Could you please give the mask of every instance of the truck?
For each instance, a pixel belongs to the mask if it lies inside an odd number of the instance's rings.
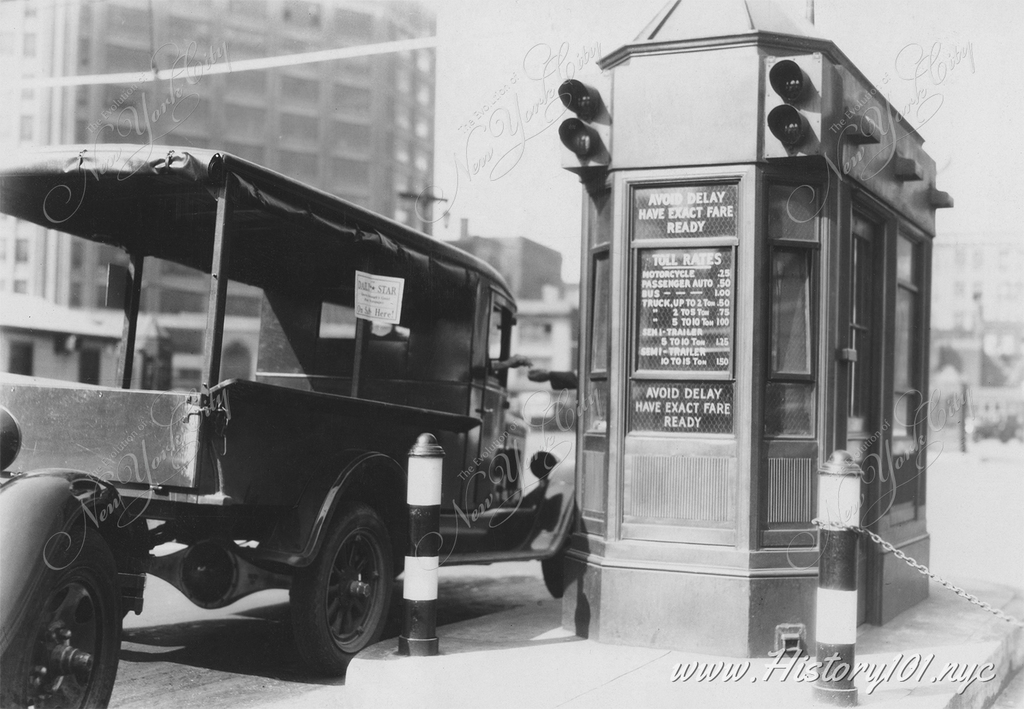
[[[118,250],[106,278],[106,299],[125,313],[113,383],[97,385],[7,373],[0,375],[0,520],[4,548],[0,561],[0,692],[3,706],[103,706],[108,702],[116,676],[123,616],[142,611],[147,573],[165,579],[201,608],[221,608],[257,590],[288,587],[296,650],[312,673],[339,675],[351,657],[381,637],[393,589],[410,545],[406,500],[408,452],[424,432],[444,448],[439,557],[442,565],[540,559],[549,589],[561,595],[561,563],[574,518],[573,455],[543,451],[522,460],[526,424],[509,412],[507,380],[517,303],[504,280],[491,266],[458,249],[366,209],[224,151],[147,145],[50,146],[0,159],[0,213]],[[162,275],[202,284],[198,382],[189,388],[168,377],[139,377],[138,322]],[[224,323],[246,314],[257,342],[254,368],[231,366]]]

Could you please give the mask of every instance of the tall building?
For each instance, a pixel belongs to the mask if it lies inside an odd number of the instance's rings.
[[[168,3],[145,0],[75,0],[50,4],[18,0],[0,3],[0,62],[5,66],[4,97],[7,109],[0,118],[0,145],[22,147],[63,143],[134,143],[219,148],[249,159],[428,232],[431,225],[418,219],[412,201],[400,195],[416,194],[433,181],[434,54],[427,49],[218,74],[210,69],[245,60],[433,36],[434,17],[415,3],[343,2],[292,0],[218,0]],[[70,242],[51,244],[47,238],[24,241],[36,227],[5,222],[0,257],[0,289],[37,295],[74,307],[99,306],[97,275],[114,254],[84,244],[84,253],[73,254]],[[48,77],[123,74],[123,82],[60,87],[37,86],[31,81]],[[153,69],[172,71],[171,78],[154,82],[129,79]]]
[[[217,0],[170,2],[143,0],[73,0],[39,3],[28,0],[0,1],[0,96],[8,109],[0,114],[0,147],[7,149],[66,143],[124,143],[221,149],[271,168],[429,233],[430,220],[420,220],[411,198],[433,182],[434,50],[425,48],[327,61],[303,62],[302,53],[434,36],[434,16],[414,2],[333,2],[329,0]],[[104,306],[107,264],[125,260],[120,251],[0,216],[0,291],[34,295],[71,308]],[[142,308],[150,313],[175,314],[184,331],[170,331],[180,362],[198,353],[203,320],[186,316],[204,311],[208,279],[166,262],[146,269]],[[238,317],[258,315],[258,300],[240,291],[235,299]],[[47,78],[113,75],[116,80],[76,80],[65,86],[44,85]],[[245,61],[288,56],[277,68],[245,69]],[[145,79],[151,71],[163,72],[159,81]]]

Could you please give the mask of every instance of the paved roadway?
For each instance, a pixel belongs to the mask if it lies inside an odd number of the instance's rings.
[[[166,583],[150,576],[144,615],[127,617],[119,674],[110,706],[129,709],[256,707],[267,703],[289,701],[301,707],[303,695],[325,682],[306,673],[296,660],[287,611],[287,591],[266,591],[242,600],[227,609],[207,612],[194,607]],[[972,446],[966,455],[948,448],[930,461],[927,497],[928,528],[932,536],[931,567],[938,573],[958,583],[975,578],[1024,588],[1024,527],[1020,513],[1024,506],[1024,444],[986,440]],[[548,599],[537,561],[478,567],[441,567],[439,624],[445,624]],[[396,608],[402,595],[397,584],[388,635],[398,635]],[[933,585],[932,593],[948,592]]]
[[[301,707],[303,694],[326,684],[344,684],[344,678],[326,681],[309,675],[296,659],[288,615],[287,591],[263,591],[223,609],[207,612],[192,605],[177,590],[159,579],[148,576],[144,614],[126,618],[118,675],[110,707],[124,709],[252,707],[288,700]],[[538,562],[516,562],[488,566],[444,567],[440,571],[438,623],[443,625],[548,599]],[[401,585],[396,583],[387,636],[399,634]]]
[[[930,457],[926,496],[927,527],[931,537],[931,569],[953,581],[977,579],[1024,589],[1024,443],[1015,439],[1003,444],[994,438],[969,443],[968,453],[959,453],[954,445],[946,447]],[[933,592],[949,592],[933,584]]]

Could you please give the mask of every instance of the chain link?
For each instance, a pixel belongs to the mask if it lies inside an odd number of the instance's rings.
[[[867,536],[885,550],[892,553],[895,557],[904,561],[919,572],[973,604],[1011,624],[1024,627],[1024,622],[981,600],[976,596],[940,577],[923,565],[907,555],[877,534],[865,528],[857,526],[845,526],[840,529],[851,531]],[[821,528],[835,529],[835,527],[828,525],[817,519],[813,519],[811,523]]]

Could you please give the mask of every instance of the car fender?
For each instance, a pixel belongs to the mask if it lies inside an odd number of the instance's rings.
[[[528,510],[534,510],[533,524],[525,541],[524,550],[529,552],[529,558],[545,559],[556,555],[562,548],[571,533],[575,511],[575,459],[570,445],[566,451],[557,445],[549,450],[543,449],[534,453],[527,466],[536,480],[523,488],[521,498],[518,503]]]
[[[34,591],[47,568],[58,570],[73,562],[81,548],[81,536],[75,533],[90,526],[96,528],[107,541],[115,555],[127,548],[123,542],[132,534],[121,526],[126,521],[122,516],[124,505],[117,490],[110,484],[79,471],[47,470],[18,476],[0,486],[0,537],[4,546],[0,562],[0,649],[6,652],[12,631],[19,626],[27,607],[27,599]]]
[[[533,541],[533,548],[545,549],[541,559],[556,555],[572,532],[576,507],[575,502],[576,462],[575,455],[567,455],[551,471],[548,476],[548,483],[544,491],[544,498],[535,529],[536,536]]]

